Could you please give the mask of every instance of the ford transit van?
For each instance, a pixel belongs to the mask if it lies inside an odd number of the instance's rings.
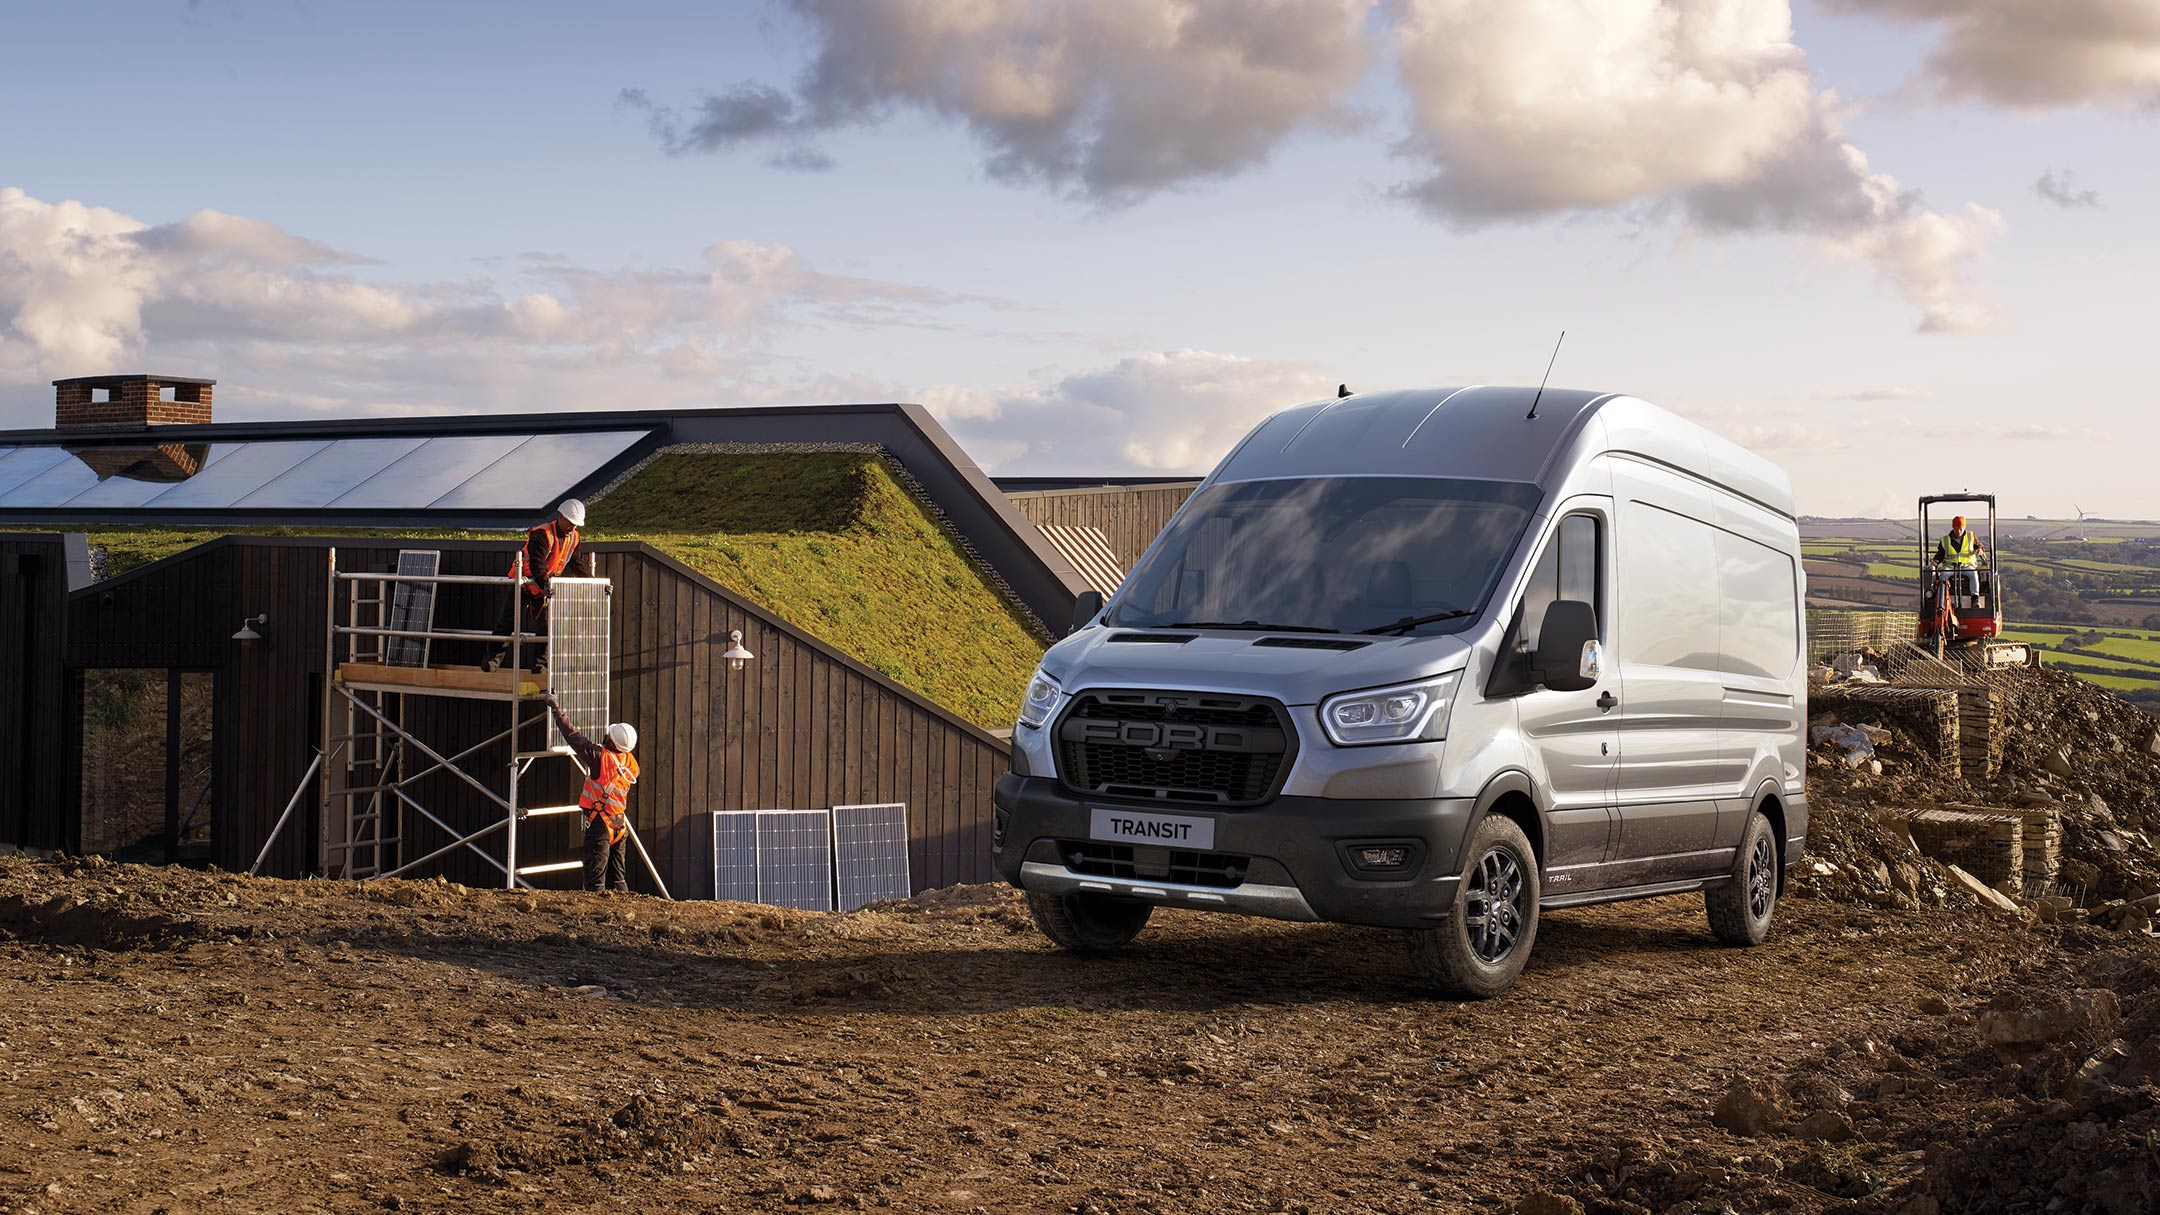
[[[1366,394],[1290,408],[1260,423],[1212,472],[1107,601],[1084,599],[1074,631],[1048,651],[1026,694],[996,798],[993,858],[1053,942],[1080,953],[1116,950],[1141,931],[1156,906],[1407,929],[1415,971],[1437,991],[1478,998],[1505,990],[1530,957],[1542,910],[1700,890],[1715,937],[1733,946],[1760,943],[1805,843],[1803,577],[1790,481],[1773,463],[1631,396],[1472,386]]]

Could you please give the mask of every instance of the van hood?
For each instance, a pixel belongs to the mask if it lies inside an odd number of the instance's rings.
[[[1070,636],[1049,649],[1042,668],[1069,693],[1099,686],[1269,695],[1288,705],[1311,705],[1337,693],[1413,681],[1465,667],[1474,634],[1389,638],[1199,629],[1128,629],[1095,626]],[[1355,645],[1354,649],[1320,648],[1320,644]]]

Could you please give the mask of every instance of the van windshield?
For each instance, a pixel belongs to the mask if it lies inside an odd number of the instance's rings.
[[[1194,497],[1122,585],[1105,623],[1130,628],[1214,626],[1255,630],[1426,634],[1459,631],[1481,614],[1507,559],[1541,499],[1536,486],[1522,483],[1427,477],[1329,477],[1239,482],[1209,486]]]

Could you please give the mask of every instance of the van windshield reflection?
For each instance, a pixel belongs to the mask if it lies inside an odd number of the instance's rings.
[[[1259,631],[1427,635],[1458,630],[1480,615],[1540,499],[1537,487],[1523,483],[1424,477],[1327,477],[1241,482],[1210,486],[1196,495],[1126,581],[1104,622],[1126,628],[1190,627]]]

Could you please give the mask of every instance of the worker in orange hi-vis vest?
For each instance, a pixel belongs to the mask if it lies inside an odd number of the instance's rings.
[[[506,636],[520,619],[525,632],[537,635],[538,640],[524,642],[520,655],[532,671],[546,671],[547,610],[556,576],[589,578],[594,576],[591,554],[581,550],[579,529],[585,520],[585,507],[579,499],[565,499],[550,521],[530,529],[526,543],[513,559],[509,573],[514,576],[522,571],[529,581],[518,594],[517,606],[505,605],[495,631]],[[483,664],[483,670],[494,671],[506,661],[509,651],[508,642],[498,643]]]
[[[587,773],[579,801],[585,825],[584,850],[584,888],[588,891],[627,892],[628,819],[627,800],[630,788],[638,779],[639,767],[632,753],[637,743],[637,731],[626,722],[607,725],[604,744],[594,743],[575,729],[551,692],[544,696],[562,735]]]

